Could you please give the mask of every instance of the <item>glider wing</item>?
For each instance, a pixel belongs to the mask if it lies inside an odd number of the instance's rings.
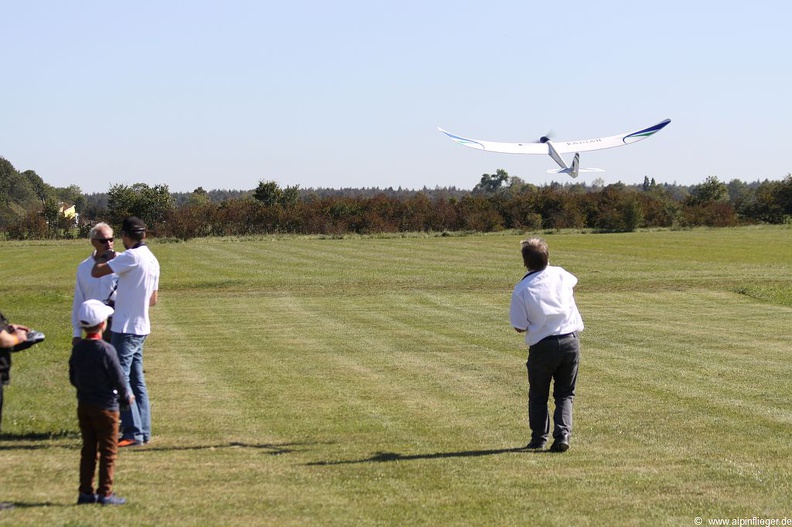
[[[520,143],[509,143],[488,141],[466,138],[453,134],[438,127],[438,130],[454,141],[462,145],[467,147],[490,152],[517,154],[540,154],[547,155],[549,151],[546,144],[534,142]]]
[[[560,153],[574,153],[606,149],[625,145],[640,141],[656,133],[670,123],[670,118],[665,120],[652,126],[637,131],[601,138],[572,141],[553,141],[554,148]]]
[[[670,119],[666,119],[652,126],[637,131],[600,138],[571,141],[551,141],[556,153],[561,154],[582,152],[606,149],[629,144],[642,140],[656,133],[670,123]],[[472,148],[491,152],[517,154],[550,154],[550,150],[547,144],[539,142],[509,143],[488,141],[466,138],[450,133],[438,127],[438,130],[459,144]]]

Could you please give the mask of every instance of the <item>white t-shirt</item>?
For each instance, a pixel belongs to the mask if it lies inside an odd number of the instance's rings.
[[[112,326],[111,330],[116,333],[123,333],[137,335],[146,335],[150,334],[149,302],[153,292],[158,290],[160,267],[156,258],[146,245],[140,245],[135,248],[129,249],[110,260],[108,264],[114,273],[118,275],[118,284]]]
[[[81,337],[82,333],[78,318],[78,311],[83,302],[87,300],[94,299],[105,302],[110,296],[113,290],[117,276],[113,274],[97,278],[92,277],[91,272],[94,265],[94,253],[78,265],[76,277],[75,289],[73,302],[72,315],[73,337]]]
[[[528,347],[549,336],[583,331],[584,325],[574,299],[574,288],[578,281],[575,276],[560,267],[549,266],[545,269],[529,275],[516,285],[511,298],[510,319],[512,327],[522,330],[526,330],[525,341]]]

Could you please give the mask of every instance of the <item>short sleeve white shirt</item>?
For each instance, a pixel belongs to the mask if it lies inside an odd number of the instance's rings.
[[[146,335],[150,334],[149,301],[154,291],[158,291],[160,268],[158,261],[146,245],[140,245],[135,248],[129,249],[109,261],[108,265],[118,277],[117,293],[112,325],[112,332],[138,335]]]
[[[510,312],[510,322],[514,328],[526,331],[525,342],[529,347],[549,336],[583,331],[584,325],[574,298],[574,288],[578,281],[576,277],[562,268],[555,266],[549,266],[545,269],[528,275],[515,286],[511,299]]]

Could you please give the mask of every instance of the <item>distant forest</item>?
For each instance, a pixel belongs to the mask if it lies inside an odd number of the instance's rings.
[[[0,156],[0,239],[56,239],[85,237],[96,222],[104,221],[118,227],[125,216],[135,215],[145,220],[153,236],[186,239],[208,236],[233,236],[275,234],[318,234],[331,235],[412,232],[490,232],[508,229],[528,230],[573,228],[609,232],[633,231],[642,228],[723,227],[763,223],[792,223],[792,174],[783,179],[745,182],[735,179],[725,183],[710,175],[701,184],[686,186],[658,182],[646,176],[641,185],[575,180],[538,186],[508,175],[503,169],[483,176],[471,191],[449,187],[415,190],[386,188],[282,188],[274,181],[261,180],[254,190],[206,190],[200,187],[191,192],[170,192],[167,185],[111,185],[107,193],[84,194],[76,184],[61,189],[47,184],[31,169],[19,173],[9,161]]]

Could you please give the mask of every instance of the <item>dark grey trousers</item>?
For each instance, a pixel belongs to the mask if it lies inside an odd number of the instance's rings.
[[[529,384],[529,423],[532,433],[532,441],[546,441],[550,430],[548,404],[551,382],[553,383],[553,395],[555,403],[553,438],[558,438],[571,435],[572,429],[572,410],[579,364],[579,341],[576,333],[566,335],[549,337],[530,347],[527,364]]]

